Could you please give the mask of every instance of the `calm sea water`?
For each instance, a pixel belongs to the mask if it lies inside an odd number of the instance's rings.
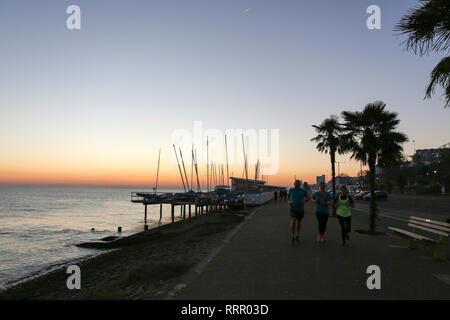
[[[102,253],[103,251],[76,247],[75,244],[87,241],[98,240],[106,236],[117,235],[117,227],[122,226],[122,236],[128,235],[144,230],[144,210],[143,205],[130,203],[130,197],[131,191],[151,191],[149,189],[126,187],[57,186],[29,185],[0,185],[0,289],[10,285],[25,278],[43,273],[61,264]],[[149,227],[157,226],[159,222],[159,206],[148,206],[148,221]],[[164,204],[162,224],[170,222],[170,206]],[[160,190],[164,191],[180,191],[178,190]],[[95,227],[95,231],[90,230]]]

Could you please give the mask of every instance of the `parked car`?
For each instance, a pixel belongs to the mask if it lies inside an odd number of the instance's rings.
[[[375,200],[387,200],[388,196],[386,192],[382,191],[375,191],[374,194]],[[370,200],[371,196],[370,192],[363,196],[363,200]]]
[[[360,192],[355,195],[354,196],[355,199],[360,200],[366,195],[370,192],[368,191],[362,191]]]

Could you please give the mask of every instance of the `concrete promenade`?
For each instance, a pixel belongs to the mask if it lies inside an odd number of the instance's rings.
[[[273,202],[259,208],[247,220],[226,246],[218,253],[201,274],[192,280],[175,298],[180,299],[367,299],[450,299],[450,263],[435,261],[427,249],[411,250],[407,247],[407,241],[389,233],[384,226],[380,225],[379,231],[385,231],[386,235],[373,236],[351,232],[348,246],[341,246],[339,226],[337,219],[330,217],[324,243],[316,243],[317,223],[312,203],[307,204],[300,237],[300,243],[292,245],[289,240],[288,226],[290,220],[288,206],[285,202]],[[366,281],[369,276],[365,271],[369,265],[378,265],[381,269],[381,290],[369,290],[366,285]],[[367,229],[368,223],[367,219],[368,215],[361,212],[366,207],[358,208],[353,213],[352,229]]]

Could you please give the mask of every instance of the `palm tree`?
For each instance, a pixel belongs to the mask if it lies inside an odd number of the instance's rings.
[[[431,51],[440,52],[450,50],[450,2],[447,0],[420,0],[420,5],[403,16],[393,30],[408,36],[404,42],[406,49],[422,55],[427,54]],[[435,67],[431,73],[430,81],[426,89],[425,98],[431,98],[437,83],[444,88],[444,95],[446,100],[445,107],[450,106],[450,55],[442,59]]]
[[[342,154],[343,152],[341,145],[341,135],[343,131],[342,125],[338,120],[338,116],[333,115],[328,118],[322,121],[321,125],[312,125],[318,135],[310,140],[316,143],[316,149],[321,152],[326,154],[329,153],[331,162],[332,174],[332,188],[333,200],[335,197],[335,189],[336,183],[335,178],[335,174],[336,152]],[[337,215],[336,214],[336,210],[333,205],[333,216]]]
[[[374,194],[376,186],[375,175],[375,171],[376,165],[383,167],[397,164],[403,160],[403,148],[401,144],[407,141],[407,137],[402,133],[395,131],[400,121],[397,117],[397,114],[385,110],[386,104],[380,101],[377,101],[366,105],[362,112],[353,112],[345,111],[341,113],[344,119],[343,149],[352,152],[351,158],[358,160],[369,167],[370,201],[370,233],[375,233],[375,221],[377,209]]]

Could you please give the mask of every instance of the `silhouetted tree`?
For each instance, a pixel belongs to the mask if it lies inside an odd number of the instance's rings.
[[[316,143],[316,149],[321,152],[330,155],[332,176],[332,190],[333,198],[334,200],[336,192],[335,169],[336,157],[336,152],[343,153],[341,146],[341,135],[343,131],[342,125],[338,120],[338,116],[333,115],[328,118],[322,121],[321,125],[312,125],[318,135],[310,140]],[[336,214],[336,210],[333,205],[333,216],[337,215]]]
[[[401,144],[407,140],[407,137],[402,133],[395,131],[400,121],[397,117],[397,113],[392,113],[385,110],[386,104],[380,101],[367,104],[362,112],[353,112],[345,111],[341,113],[344,119],[344,129],[346,133],[342,136],[343,142],[343,149],[352,152],[351,157],[362,162],[369,167],[370,204],[370,232],[375,233],[375,221],[377,209],[374,194],[376,186],[375,181],[375,169],[376,165],[383,167],[397,164],[401,162],[403,158]]]
[[[450,47],[450,0],[420,0],[419,6],[411,10],[404,16],[401,19],[394,29],[402,34],[407,35],[407,39],[404,42],[406,49],[420,55],[427,54],[431,51],[439,52],[440,51],[447,51]],[[444,95],[446,100],[445,107],[448,107],[450,103],[450,56],[446,56],[440,61],[431,72],[430,81],[426,89],[425,98],[431,98],[437,83],[444,88]]]

